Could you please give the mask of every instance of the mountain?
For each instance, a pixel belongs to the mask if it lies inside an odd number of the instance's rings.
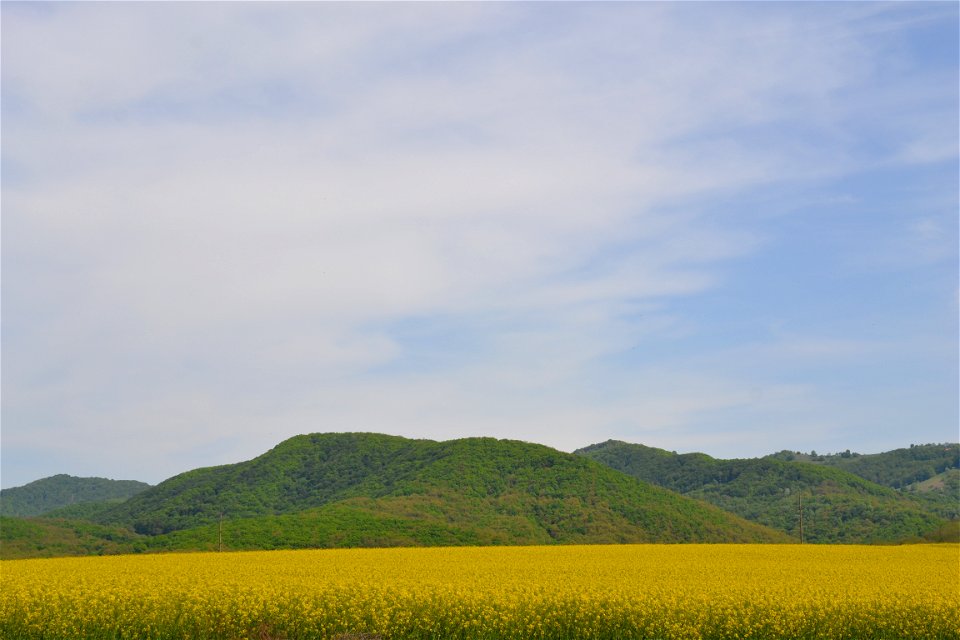
[[[145,545],[166,548],[206,548],[218,539],[221,515],[225,518],[230,548],[274,548],[286,546],[344,546],[400,544],[541,544],[556,543],[789,541],[789,536],[739,518],[712,506],[639,481],[593,461],[536,444],[488,438],[472,438],[442,442],[363,433],[327,434],[295,436],[255,459],[231,465],[198,469],[174,477],[92,517],[100,525],[120,526],[144,536]]]
[[[150,484],[129,480],[113,480],[102,478],[84,478],[61,474],[32,482],[23,486],[0,490],[0,515],[22,517],[43,515],[61,508],[108,502],[121,502],[149,488]]]
[[[947,518],[929,505],[840,468],[772,457],[756,459],[720,460],[700,453],[678,454],[650,447],[611,440],[581,449],[576,453],[642,480],[715,505],[749,520],[798,536],[800,532],[800,509],[802,505],[804,539],[809,542],[854,543],[894,542],[920,538],[940,528]]]

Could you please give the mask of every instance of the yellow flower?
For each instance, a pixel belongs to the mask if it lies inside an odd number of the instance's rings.
[[[332,638],[342,634],[375,634],[385,640],[413,638],[608,638],[721,639],[855,637],[960,638],[960,546],[924,545],[895,547],[739,545],[603,546],[377,549],[188,554],[0,561],[0,638],[243,638],[264,635],[290,638]]]

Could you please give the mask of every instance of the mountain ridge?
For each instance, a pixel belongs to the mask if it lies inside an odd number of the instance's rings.
[[[815,461],[782,459],[789,451],[758,458],[723,460],[701,453],[683,454],[612,440],[567,453],[534,443],[481,437],[437,441],[369,433],[306,433],[287,439],[248,461],[189,470],[121,500],[69,504],[22,522],[5,516],[0,531],[3,557],[153,551],[239,549],[353,546],[663,542],[799,541],[796,488],[804,492],[805,542],[894,542],[955,537],[956,516],[950,513],[951,468],[930,477],[943,463],[934,450],[913,451],[923,471],[901,465],[895,482],[923,476],[924,487],[898,490],[868,480],[831,464],[831,456]],[[638,456],[645,472],[609,458],[618,449]],[[882,469],[882,454],[866,454],[867,469]],[[845,451],[836,460],[861,457]]]
[[[116,538],[126,531],[133,537],[120,541],[133,551],[210,549],[219,547],[221,517],[227,521],[226,548],[285,548],[309,546],[387,546],[401,544],[529,544],[676,542],[790,542],[789,535],[740,518],[713,506],[640,481],[591,460],[537,444],[489,438],[470,438],[440,442],[362,433],[296,435],[249,461],[192,470],[167,480],[124,501],[93,513],[85,520],[99,529],[79,527],[68,520],[48,521],[56,529],[49,537],[110,535]],[[26,553],[38,552],[25,543],[11,547]]]
[[[591,458],[637,478],[688,496],[704,500],[747,519],[799,536],[801,499],[797,492],[804,492],[805,539],[814,542],[895,542],[924,536],[959,515],[949,508],[950,501],[915,497],[879,484],[835,466],[783,459],[775,455],[761,458],[719,460],[702,453],[680,454],[642,445],[610,440],[577,450],[576,454]]]
[[[473,507],[504,516],[520,506],[556,539],[574,534],[559,503],[578,498],[583,510],[601,502],[612,510],[608,519],[625,518],[634,524],[643,518],[628,501],[646,502],[646,513],[656,512],[669,529],[681,527],[676,517],[689,503],[677,500],[674,494],[626,479],[602,466],[539,444],[489,438],[467,438],[447,441],[415,440],[375,433],[306,434],[288,439],[250,461],[182,473],[94,517],[101,524],[128,526],[140,534],[155,535],[210,524],[223,512],[237,518],[285,515],[355,499],[367,499],[388,502],[403,498],[445,495],[473,503]],[[726,516],[720,511],[697,514],[706,532]],[[629,537],[640,540],[638,530]]]

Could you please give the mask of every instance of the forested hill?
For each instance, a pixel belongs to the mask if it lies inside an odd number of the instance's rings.
[[[800,506],[802,501],[805,540],[812,542],[842,542],[851,543],[894,542],[919,538],[937,530],[955,514],[946,513],[942,507],[904,494],[836,467],[771,457],[758,459],[720,460],[700,453],[680,454],[636,444],[610,441],[581,449],[576,453],[643,480],[688,496],[704,500],[747,519],[800,536]]]
[[[149,484],[131,480],[114,480],[103,478],[77,477],[61,474],[31,482],[23,486],[0,490],[0,515],[22,517],[43,515],[65,507],[73,507],[95,503],[120,502],[149,488]]]
[[[368,519],[399,521],[439,524],[448,529],[439,542],[518,544],[564,542],[788,541],[789,537],[708,505],[642,482],[593,461],[536,444],[488,438],[475,438],[438,442],[364,433],[302,435],[289,439],[263,455],[247,462],[196,470],[176,476],[94,517],[101,524],[127,527],[140,534],[153,536],[213,525],[223,513],[231,520],[279,517],[313,511],[316,518],[356,519],[362,513],[367,527],[379,527]],[[289,531],[275,522],[271,528],[280,539],[267,542],[281,545]],[[331,541],[314,539],[312,543],[324,547]],[[405,534],[393,530],[394,539],[402,540]]]
[[[787,451],[782,451],[768,457],[786,461],[800,461],[834,467],[847,471],[881,485],[899,489],[908,488],[912,485],[918,485],[951,470],[960,469],[960,444],[953,443],[912,445],[908,448],[902,448],[875,454],[852,453],[848,450],[842,453],[825,455],[814,452],[806,453]]]
[[[27,519],[4,517],[0,525],[0,556],[10,557],[151,551],[366,546],[664,542],[798,542],[801,497],[805,542],[863,543],[957,538],[960,470],[954,466],[956,445],[927,445],[882,454],[822,456],[789,452],[752,460],[719,460],[703,454],[681,454],[612,440],[568,454],[541,445],[484,437],[439,442],[365,433],[326,433],[295,436],[250,461],[189,471],[153,487],[136,482],[56,476],[2,492],[3,514],[44,515]],[[866,474],[902,490],[882,485],[850,472]]]

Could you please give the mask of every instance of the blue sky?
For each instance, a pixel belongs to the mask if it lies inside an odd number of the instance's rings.
[[[190,468],[245,460],[300,432],[374,431],[435,440],[484,435],[534,441],[569,451],[610,438],[724,457],[764,455],[782,449],[875,452],[917,443],[958,440],[958,6],[954,3],[397,3],[2,3],[2,483],[5,488],[57,473],[159,481]]]

